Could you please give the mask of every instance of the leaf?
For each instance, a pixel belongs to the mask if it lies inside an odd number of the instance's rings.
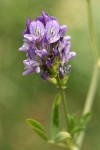
[[[58,133],[53,140],[55,142],[53,143],[58,143],[70,138],[71,138],[70,134],[68,132],[62,131]]]
[[[74,125],[71,131],[72,135],[75,135],[73,134],[78,133],[82,131],[86,128],[87,123],[90,121],[91,117],[91,113],[87,113],[84,115],[83,116],[80,120],[79,124]]]
[[[77,127],[73,128],[72,133],[73,136],[75,133],[78,133],[84,130],[84,126],[75,126]]]
[[[70,130],[71,134],[72,133],[74,128],[76,127],[77,123],[75,116],[76,115],[68,115],[69,124]]]
[[[80,124],[86,126],[87,125],[91,118],[91,113],[89,112],[84,115],[83,116],[80,121]]]
[[[55,99],[52,109],[52,124],[51,129],[53,138],[59,131],[59,106],[61,101],[61,97],[60,94],[58,94]]]
[[[48,139],[45,131],[40,123],[33,119],[26,119],[27,124],[38,134],[41,138],[47,141]]]

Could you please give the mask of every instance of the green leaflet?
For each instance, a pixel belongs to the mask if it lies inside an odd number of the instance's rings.
[[[70,128],[70,132],[72,136],[75,134],[80,132],[84,130],[86,127],[91,118],[91,113],[87,113],[81,117],[80,121],[78,121],[76,117],[73,115],[69,115],[69,120]]]
[[[43,139],[46,141],[48,140],[47,136],[45,131],[40,123],[33,119],[27,119],[26,121],[29,126]]]
[[[89,122],[91,118],[91,113],[89,111],[88,113],[84,114],[81,119],[80,122],[80,124],[83,124],[81,125],[86,126]]]
[[[52,119],[51,123],[52,123],[51,129],[52,133],[52,138],[56,136],[56,135],[59,131],[59,106],[61,101],[61,97],[60,94],[58,94],[55,99],[52,109]]]

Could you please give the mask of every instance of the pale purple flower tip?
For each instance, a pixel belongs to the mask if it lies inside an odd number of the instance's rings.
[[[75,59],[73,58],[77,55],[76,54],[75,52],[69,52],[69,53],[66,57],[66,62],[68,62],[73,59]]]
[[[46,25],[46,23],[51,20],[56,20],[56,18],[52,16],[48,16],[48,14],[47,14],[43,11],[41,12],[42,14],[43,15],[38,17],[35,19],[41,21],[44,25],[45,27]]]
[[[29,48],[30,45],[28,43],[24,43],[22,46],[22,47],[19,48],[19,52],[20,51],[26,52]]]
[[[31,21],[31,19],[29,17],[26,22],[26,28],[22,33],[23,37],[25,34],[30,34],[30,29],[29,29]]]
[[[66,25],[62,25],[60,28],[60,36],[63,37],[64,37],[67,31],[67,26]]]
[[[39,63],[33,60],[29,59],[25,60],[23,62],[25,66],[25,72],[22,74],[24,75],[31,74],[29,73],[35,72],[39,73],[40,71]]]

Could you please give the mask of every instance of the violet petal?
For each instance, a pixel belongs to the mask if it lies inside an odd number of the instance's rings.
[[[62,25],[61,27],[60,25],[60,36],[63,37],[67,31],[67,26],[66,25]]]

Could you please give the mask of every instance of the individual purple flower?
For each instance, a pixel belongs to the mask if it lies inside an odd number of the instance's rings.
[[[59,33],[60,27],[59,23],[55,20],[51,20],[47,22],[46,25],[46,36],[48,40],[50,43],[54,43],[60,39],[60,34]]]
[[[25,60],[23,62],[25,66],[24,70],[25,68],[25,72],[23,72],[23,75],[25,75],[29,74],[33,72],[40,73],[40,67],[38,62],[34,60],[29,59]]]
[[[71,42],[70,44],[71,37],[69,36],[65,36],[67,37],[63,37],[59,42],[58,47],[59,54],[60,53],[65,49],[66,46],[68,48],[69,45],[69,49],[68,49],[70,52]]]
[[[60,57],[61,60],[63,64],[68,62],[73,59],[76,55],[76,53],[74,52],[70,52],[71,45],[70,38],[71,40],[70,36],[68,36],[64,38],[63,37],[62,41],[59,42],[59,46],[58,49]]]
[[[66,25],[60,25],[56,18],[52,16],[50,16],[43,11],[42,10],[42,15],[38,17],[34,21],[29,18],[28,19],[26,23],[26,28],[23,33],[24,41],[24,42],[21,48],[19,48],[19,50],[26,53],[26,55],[27,59],[23,61],[25,68],[23,75],[26,75],[34,72],[39,73],[40,73],[41,78],[45,80],[49,80],[51,82],[55,84],[58,84],[58,79],[62,81],[68,81],[64,79],[68,76],[71,70],[71,65],[69,65],[69,61],[73,59],[76,55],[76,53],[74,52],[70,52],[71,44],[70,39],[71,41],[71,37],[67,35],[66,37],[65,35],[67,31],[68,30]],[[61,82],[64,83],[65,85],[65,82]]]
[[[40,41],[43,37],[44,33],[44,26],[42,22],[38,21],[32,21],[30,24],[29,28],[30,32],[30,34],[24,34],[24,38],[27,39],[32,42],[36,42]]]

